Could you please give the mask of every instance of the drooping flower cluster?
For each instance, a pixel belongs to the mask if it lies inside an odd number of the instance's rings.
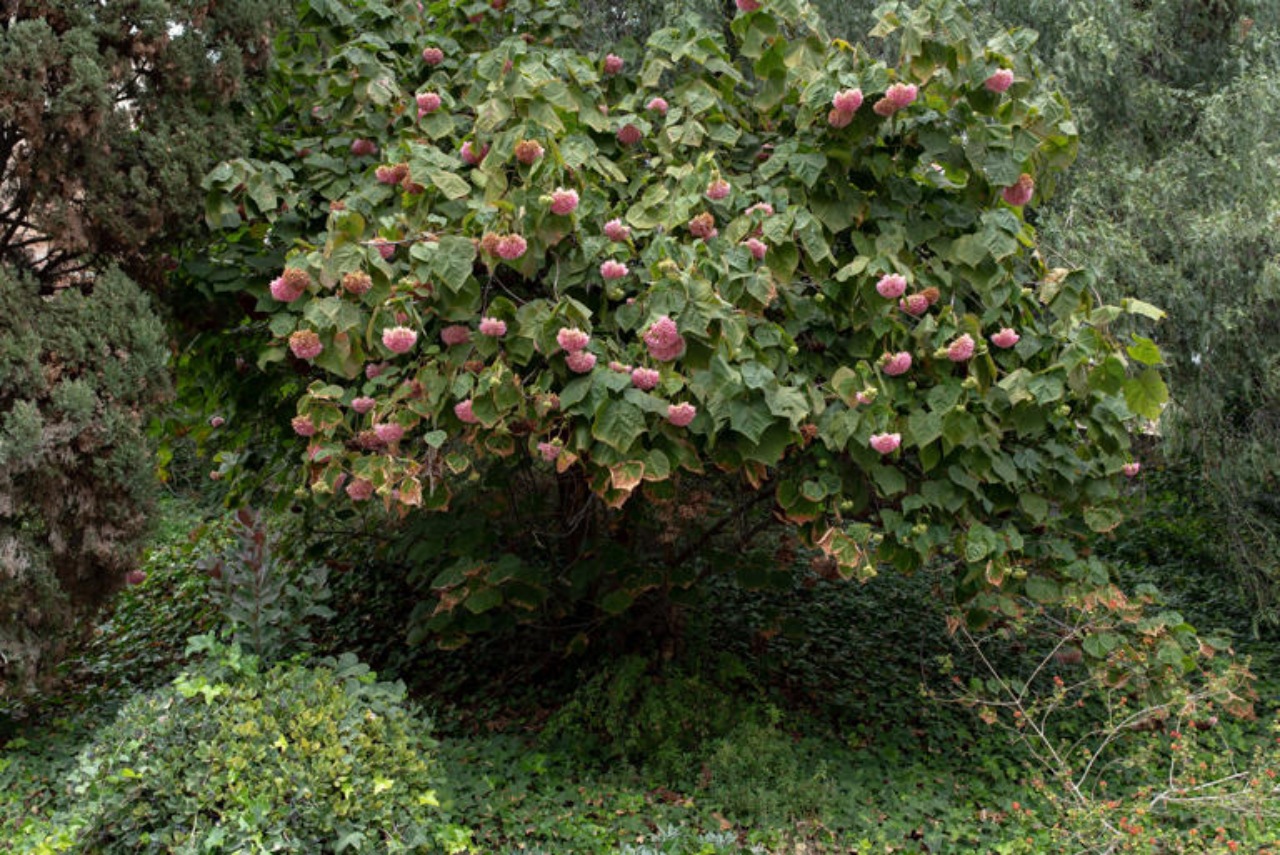
[[[308,289],[312,281],[310,276],[305,270],[290,267],[284,269],[281,276],[271,282],[269,288],[272,297],[282,302],[292,302],[298,299]]]
[[[341,284],[343,290],[355,296],[361,296],[369,291],[372,287],[372,281],[370,276],[363,271],[353,271],[344,275]]]
[[[445,57],[442,49],[435,47],[428,47],[423,50],[421,55],[424,62],[429,66],[436,66],[442,63]]]
[[[509,234],[499,238],[495,250],[497,255],[506,260],[514,260],[523,256],[527,250],[527,241],[519,234]]]
[[[353,480],[345,487],[345,492],[353,501],[360,502],[369,500],[374,495],[374,486],[370,480],[358,478]]]
[[[395,326],[384,330],[382,336],[382,344],[394,353],[401,354],[406,353],[413,348],[417,340],[417,332],[407,327],[401,326]]]
[[[872,108],[878,116],[887,117],[908,106],[915,101],[918,95],[918,89],[917,85],[898,82],[891,85],[883,96]]]
[[[670,423],[677,427],[686,427],[693,421],[697,414],[697,410],[695,406],[686,402],[686,403],[668,405],[667,418]]]
[[[393,423],[383,423],[375,426],[374,429],[377,437],[380,441],[389,445],[397,442],[404,437],[405,431],[401,425]]]
[[[361,396],[352,400],[351,407],[357,414],[364,414],[370,412],[376,405],[376,399],[366,396]]]
[[[615,260],[607,260],[600,265],[600,273],[603,278],[608,281],[617,280],[623,278],[628,275],[629,269],[626,264]]]
[[[847,90],[842,90],[836,93],[832,100],[833,107],[828,116],[828,123],[834,128],[842,128],[850,124],[855,114],[863,102],[863,94],[859,88]]]
[[[753,237],[746,239],[743,243],[751,253],[754,259],[758,261],[763,261],[767,252],[767,245],[759,239]]]
[[[583,350],[590,344],[590,334],[576,328],[561,328],[557,334],[557,344],[568,353],[575,353]]]
[[[457,418],[464,423],[469,424],[476,424],[480,420],[473,414],[473,403],[471,399],[467,399],[454,406],[454,412]]]
[[[668,112],[669,106],[668,102],[663,97],[655,97],[650,100],[646,106],[648,110],[664,115]]]
[[[628,240],[630,235],[630,228],[624,224],[621,220],[616,218],[607,222],[603,228],[603,232],[608,239],[615,242],[624,242]]]
[[[637,388],[643,391],[649,391],[657,387],[660,381],[660,372],[654,369],[642,367],[637,367],[631,373],[631,383]]]
[[[323,351],[323,345],[318,334],[312,330],[300,330],[291,334],[289,338],[289,348],[297,358],[307,360],[313,359]]]
[[[889,454],[896,450],[901,444],[901,435],[898,433],[881,433],[879,434],[874,434],[870,437],[869,444],[874,450],[883,455]]]
[[[471,141],[467,141],[462,144],[460,151],[460,156],[464,163],[471,166],[476,166],[480,164],[489,151],[490,146],[486,143],[478,151]]]
[[[295,434],[301,437],[310,437],[315,434],[316,428],[310,416],[304,415],[293,417],[291,424]]]
[[[1035,185],[1033,177],[1026,173],[1022,173],[1015,184],[1004,188],[1002,192],[1003,199],[1010,205],[1014,207],[1021,207],[1027,204],[1033,196]]]
[[[905,292],[907,284],[906,278],[899,274],[887,274],[880,279],[875,286],[878,294],[885,299],[896,299],[902,296]]]
[[[446,326],[442,329],[440,334],[442,342],[447,346],[454,346],[464,344],[469,342],[471,338],[471,332],[467,326],[454,324]]]
[[[954,340],[948,345],[946,352],[947,358],[952,362],[959,363],[968,361],[973,356],[975,349],[975,343],[973,339],[969,334],[965,333]]]
[[[579,203],[579,196],[575,190],[558,187],[551,195],[550,209],[552,213],[561,216],[566,216],[576,209]]]
[[[629,123],[625,123],[618,131],[616,135],[619,142],[625,146],[633,146],[639,143],[643,136],[642,131],[636,125]]]
[[[507,329],[507,325],[505,321],[490,317],[484,317],[480,322],[478,328],[479,332],[483,335],[491,337],[498,338],[505,336]]]
[[[531,165],[539,160],[544,154],[544,148],[535,140],[524,139],[517,142],[514,148],[514,154],[519,162],[526,165]]]
[[[677,325],[669,316],[663,315],[656,320],[642,336],[651,357],[664,362],[675,360],[685,352],[685,341],[678,331]]]
[[[1001,68],[989,76],[984,83],[985,88],[994,93],[1003,93],[1010,87],[1014,80],[1014,74],[1012,70],[1005,68]]]
[[[718,230],[715,225],[715,217],[709,212],[705,212],[694,217],[689,221],[688,225],[690,233],[695,237],[704,240],[708,240],[718,235]]]
[[[417,109],[417,115],[419,119],[439,109],[442,103],[441,97],[438,93],[432,92],[425,92],[423,93],[418,93],[415,97]]]
[[[901,351],[893,354],[887,353],[881,358],[881,366],[884,373],[889,376],[899,376],[906,373],[911,368],[913,361],[911,354],[905,351]]]
[[[995,346],[1003,349],[1012,348],[1020,339],[1019,334],[1011,328],[1004,328],[989,337],[991,341]]]
[[[596,355],[586,350],[578,350],[580,351],[569,352],[566,356],[566,364],[570,369],[576,373],[582,374],[589,373],[594,367],[597,361]]]
[[[609,75],[615,75],[621,72],[624,66],[624,60],[620,57],[611,53],[606,56],[603,64],[604,72]]]
[[[725,180],[721,178],[717,178],[711,182],[706,189],[705,193],[708,199],[715,201],[722,200],[728,197],[731,192],[731,185]]]

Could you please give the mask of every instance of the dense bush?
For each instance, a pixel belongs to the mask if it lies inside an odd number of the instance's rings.
[[[41,658],[80,617],[95,610],[137,564],[155,490],[146,429],[146,416],[169,389],[164,333],[145,296],[131,280],[116,272],[104,274],[87,294],[74,287],[43,298],[32,281],[0,267],[0,694],[8,682],[31,680]]]
[[[283,664],[264,671],[233,647],[222,654],[221,663],[183,674],[169,687],[135,697],[83,753],[71,783],[78,795],[76,804],[58,822],[74,835],[76,850],[108,853],[194,851],[388,852],[430,846],[437,814],[437,773],[426,725],[404,706],[404,686],[379,682],[352,658],[313,667]]]

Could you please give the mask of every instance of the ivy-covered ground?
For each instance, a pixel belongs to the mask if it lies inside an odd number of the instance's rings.
[[[1086,798],[1073,803],[1014,717],[962,704],[972,686],[972,653],[950,635],[927,573],[909,578],[881,577],[863,586],[806,578],[791,591],[764,594],[716,588],[715,603],[686,625],[677,648],[624,655],[551,656],[539,633],[486,639],[454,652],[366,644],[361,656],[384,659],[410,687],[417,715],[430,721],[435,737],[438,820],[429,851],[488,853],[967,852],[1125,851],[1144,852],[1269,852],[1280,840],[1275,793],[1277,672],[1269,661],[1257,657],[1255,718],[1242,720],[1209,712],[1123,732],[1088,780]],[[204,524],[193,506],[170,502],[147,561],[145,583],[129,588],[67,664],[65,687],[0,722],[0,849],[19,851],[172,851],[152,842],[94,849],[74,834],[85,801],[104,797],[82,775],[95,736],[131,698],[200,663],[185,653],[188,638],[214,629],[222,617],[207,599],[208,576],[196,564],[227,541],[226,524]],[[316,630],[317,657],[341,637],[358,644],[377,635],[344,629],[379,609],[377,586],[366,585],[359,605],[336,602],[338,617]],[[1090,740],[1103,708],[1094,704],[1045,717],[1059,747]],[[983,648],[1009,674],[1032,653],[1016,641]],[[139,764],[133,775],[163,777],[168,771]],[[254,751],[250,738],[222,750]],[[347,851],[383,851],[357,842]],[[331,584],[341,601],[341,578]]]

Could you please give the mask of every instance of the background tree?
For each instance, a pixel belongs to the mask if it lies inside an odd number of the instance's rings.
[[[137,556],[153,489],[154,471],[145,434],[146,419],[168,388],[164,336],[157,316],[140,286],[163,296],[166,251],[179,253],[181,242],[201,229],[197,183],[216,160],[241,149],[251,127],[244,109],[247,81],[267,62],[273,5],[254,2],[50,2],[5,2],[0,23],[0,350],[0,638],[4,681],[33,676],[35,663],[66,629],[121,584]]]

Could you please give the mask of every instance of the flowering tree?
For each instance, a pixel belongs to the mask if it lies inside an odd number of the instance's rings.
[[[1034,602],[1121,602],[1102,570],[1076,553],[1083,536],[1119,526],[1121,486],[1139,470],[1128,454],[1130,428],[1159,414],[1165,395],[1156,347],[1145,339],[1118,340],[1109,326],[1126,313],[1159,318],[1156,308],[1134,300],[1100,306],[1083,272],[1045,267],[1024,212],[1049,193],[1076,150],[1067,104],[1039,85],[1025,32],[979,41],[961,4],[948,0],[885,5],[871,38],[885,40],[891,65],[828,33],[802,0],[738,0],[731,51],[721,35],[689,19],[600,57],[567,46],[573,19],[558,3],[514,2],[431,4],[390,15],[307,6],[307,40],[284,46],[278,104],[311,92],[289,159],[229,161],[210,176],[210,216],[237,237],[230,250],[292,245],[282,269],[242,285],[270,321],[262,365],[287,362],[311,378],[291,427],[305,442],[306,489],[318,502],[379,503],[394,511],[446,511],[468,477],[554,487],[566,528],[593,514],[606,521],[563,542],[559,554],[603,611],[621,611],[644,592],[692,584],[689,551],[663,548],[673,502],[701,513],[696,483],[711,472],[730,480],[826,555],[834,573],[865,579],[883,567],[907,571],[942,553],[956,556],[956,589],[976,623]],[[535,606],[556,575],[531,571],[492,541],[475,544],[434,580],[430,629],[454,631],[505,602]],[[654,539],[638,550],[640,526],[653,526]]]

